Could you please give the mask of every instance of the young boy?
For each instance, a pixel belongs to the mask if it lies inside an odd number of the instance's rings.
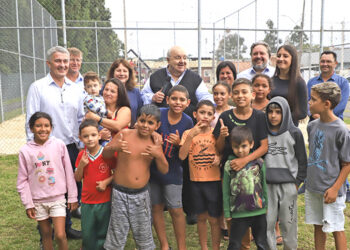
[[[234,155],[230,155],[224,167],[223,182],[223,197],[224,217],[231,221],[229,241],[228,250],[240,249],[242,240],[248,228],[251,227],[257,249],[268,249],[266,235],[266,220],[267,198],[265,174],[265,166],[261,159],[251,161],[243,168],[237,171],[232,169],[230,165],[230,161],[236,158],[240,159],[248,156],[254,145],[253,135],[248,126],[238,126],[233,128],[230,134],[232,148]]]
[[[222,203],[221,180],[219,164],[220,160],[216,152],[215,145],[215,139],[210,124],[214,119],[215,108],[212,102],[208,100],[202,100],[197,104],[196,111],[192,113],[198,123],[191,129],[184,132],[180,143],[179,158],[184,161],[188,155],[191,185],[191,196],[193,200],[194,211],[197,216],[197,225],[200,245],[202,249],[208,249],[207,242],[207,221],[208,219],[211,227],[212,245],[212,249],[216,250],[220,250],[220,242],[221,232],[219,219],[222,213]]]
[[[84,88],[87,94],[84,100],[84,108],[85,112],[90,111],[102,117],[106,117],[108,113],[105,104],[103,97],[99,95],[102,86],[100,80],[98,76],[95,72],[89,71],[84,76]]]
[[[334,115],[333,110],[339,102],[341,97],[340,89],[336,83],[330,82],[326,82],[312,86],[311,91],[311,98],[309,102],[310,111],[312,115],[319,114],[320,118],[309,123],[307,129],[309,137],[309,152],[305,198],[305,220],[307,224],[314,224],[314,229],[315,249],[325,249],[326,237],[326,233],[332,232],[335,240],[336,249],[347,249],[344,227],[345,220],[344,215],[346,191],[345,181],[350,171],[350,138],[349,131],[343,121]]]
[[[155,160],[158,170],[165,175],[168,171],[168,163],[162,151],[162,140],[160,135],[154,132],[160,125],[160,110],[153,104],[143,106],[140,110],[140,114],[137,120],[137,124],[136,129],[124,129],[118,133],[104,149],[103,156],[107,158],[113,158],[116,152],[118,152],[117,163],[117,167],[113,176],[113,186],[111,216],[107,234],[106,240],[104,245],[105,249],[124,249],[130,226],[138,249],[155,249],[152,233],[150,199],[147,186],[150,176],[150,165],[152,160]]]
[[[267,229],[267,239],[270,250],[277,249],[276,244],[275,224],[278,219],[282,234],[285,249],[297,249],[297,188],[304,180],[306,176],[307,156],[302,132],[293,123],[290,109],[287,100],[282,97],[274,97],[269,102],[266,109],[266,113],[268,130],[268,143],[269,147],[268,152],[265,157],[266,173],[266,179],[268,191]]]
[[[84,143],[86,148],[79,153],[76,163],[75,179],[78,183],[83,179],[81,214],[82,240],[83,249],[103,249],[103,245],[105,240],[109,222],[110,214],[110,203],[111,189],[110,184],[112,180],[112,176],[111,169],[115,167],[115,164],[113,160],[105,160],[102,154],[103,147],[99,143],[100,137],[98,131],[98,125],[96,121],[87,119],[81,123],[79,130],[79,138]]]
[[[161,108],[161,125],[158,130],[163,139],[163,151],[169,164],[169,172],[165,175],[156,170],[154,166],[151,167],[151,177],[150,186],[152,206],[152,214],[153,222],[160,244],[161,250],[168,250],[169,246],[166,235],[164,213],[164,207],[166,206],[172,218],[173,225],[178,248],[179,250],[186,249],[185,239],[186,223],[182,203],[182,181],[183,179],[182,162],[179,158],[179,150],[180,138],[184,131],[193,127],[193,123],[191,118],[183,112],[188,106],[190,102],[188,92],[186,88],[180,85],[176,85],[169,90],[166,101],[170,108]]]
[[[236,107],[236,108],[225,111],[219,116],[219,120],[214,129],[213,133],[217,141],[216,145],[218,153],[222,155],[222,159],[221,162],[223,166],[227,160],[228,156],[233,154],[229,134],[232,129],[237,126],[248,126],[252,132],[254,142],[252,150],[252,153],[244,157],[233,159],[230,163],[232,169],[238,171],[247,165],[248,163],[261,157],[266,153],[268,149],[266,120],[265,115],[262,111],[256,110],[251,107],[252,100],[255,98],[255,94],[252,90],[252,85],[251,81],[245,78],[242,78],[235,80],[232,86],[232,99]],[[246,248],[250,248],[250,235],[248,230],[242,243]]]

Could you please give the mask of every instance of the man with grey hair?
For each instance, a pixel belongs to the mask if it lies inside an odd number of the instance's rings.
[[[269,65],[269,60],[271,56],[271,50],[268,44],[262,41],[261,41],[254,43],[251,45],[250,52],[251,57],[252,67],[239,73],[237,77],[238,78],[246,78],[250,80],[258,73],[261,73],[267,75],[270,77],[274,76],[275,68]]]
[[[26,105],[26,126],[27,140],[33,139],[33,135],[28,125],[28,121],[33,114],[38,111],[45,112],[51,116],[53,125],[51,135],[62,140],[66,145],[71,161],[72,167],[74,167],[76,158],[79,152],[77,147],[79,130],[79,125],[84,117],[83,102],[83,92],[79,86],[71,81],[66,76],[69,65],[69,54],[68,50],[60,46],[51,47],[47,52],[47,62],[50,72],[44,77],[32,83],[28,91]],[[71,222],[69,210],[67,210],[66,223],[66,232],[68,238],[81,238],[81,232],[71,228],[72,222]]]
[[[147,81],[142,90],[141,93],[144,104],[153,103],[160,107],[165,107],[167,106],[165,98],[169,90],[174,86],[179,84],[184,86],[188,91],[191,102],[188,108],[183,111],[193,119],[193,112],[198,102],[205,99],[212,101],[214,103],[212,95],[209,92],[201,77],[196,73],[188,69],[187,68],[188,59],[185,50],[179,46],[175,46],[170,48],[167,54],[167,60],[168,64],[167,67],[160,69],[153,73]]]

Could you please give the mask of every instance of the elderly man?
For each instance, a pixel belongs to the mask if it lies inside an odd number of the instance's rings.
[[[70,158],[72,166],[73,167],[79,151],[77,147],[79,126],[84,116],[83,105],[83,92],[80,87],[66,77],[69,65],[69,51],[62,47],[58,46],[50,48],[47,52],[47,64],[50,70],[49,74],[33,83],[31,85],[28,91],[26,107],[26,127],[27,139],[32,139],[33,136],[28,125],[28,121],[33,114],[38,111],[46,112],[51,116],[53,124],[53,129],[51,135],[62,140],[66,145]],[[71,228],[70,212],[67,209],[66,224],[66,232],[68,238],[81,238],[81,232]]]
[[[167,60],[168,64],[166,68],[158,70],[150,76],[141,92],[142,97],[144,104],[154,103],[158,106],[163,107],[167,106],[165,100],[167,93],[170,89],[172,87],[179,84],[184,86],[188,90],[191,102],[188,108],[184,112],[193,118],[193,112],[198,102],[205,99],[211,100],[214,104],[212,95],[209,92],[201,77],[197,74],[187,68],[187,56],[184,50],[180,46],[175,46],[170,48],[167,54]]]
[[[67,73],[66,77],[73,82],[77,84],[83,89],[84,89],[84,81],[83,77],[80,72],[82,62],[83,58],[83,54],[78,48],[72,47],[73,48],[68,48],[68,49],[70,56],[68,73]]]
[[[238,74],[237,78],[246,78],[250,80],[258,73],[266,74],[270,77],[274,76],[275,68],[271,66],[269,66],[269,60],[271,56],[271,50],[268,44],[264,42],[260,41],[259,42],[253,43],[251,46],[250,53],[251,57],[252,67],[246,70],[245,70]]]

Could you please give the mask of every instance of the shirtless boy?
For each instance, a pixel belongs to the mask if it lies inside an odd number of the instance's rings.
[[[147,187],[150,175],[150,163],[154,159],[160,172],[164,174],[168,172],[168,163],[163,153],[161,136],[154,132],[160,125],[160,110],[154,105],[150,104],[142,107],[137,122],[137,129],[125,129],[119,132],[105,148],[102,155],[106,158],[114,157],[117,151],[117,166],[113,178],[113,186],[111,216],[108,230],[106,240],[104,245],[105,249],[124,249],[130,227],[138,249],[154,249],[155,245],[153,241],[151,221],[151,210],[150,199]]]

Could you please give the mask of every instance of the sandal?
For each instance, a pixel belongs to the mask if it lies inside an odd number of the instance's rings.
[[[283,245],[283,237],[281,236],[277,236],[276,239],[276,244],[279,245]]]
[[[229,240],[228,231],[227,229],[221,229],[221,230],[223,237],[224,240]]]

